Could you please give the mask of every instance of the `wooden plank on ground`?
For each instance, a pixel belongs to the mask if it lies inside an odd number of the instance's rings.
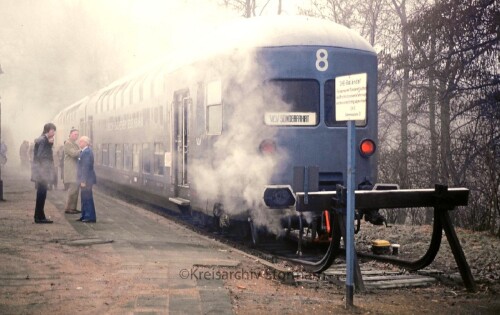
[[[391,289],[396,288],[409,287],[424,286],[429,285],[437,281],[435,278],[427,277],[423,277],[419,278],[409,279],[397,280],[385,281],[369,282],[365,284],[368,289]]]
[[[393,271],[373,270],[363,270],[362,268],[361,272],[363,276],[368,275],[394,275],[401,274],[401,272],[399,271]],[[344,269],[337,269],[331,270],[333,269],[329,269],[323,272],[323,273],[327,275],[336,275],[341,276],[346,274],[346,270]]]
[[[366,281],[381,281],[396,280],[413,279],[417,279],[422,278],[422,276],[416,275],[389,275],[385,276],[381,275],[383,276],[363,276],[363,280]]]

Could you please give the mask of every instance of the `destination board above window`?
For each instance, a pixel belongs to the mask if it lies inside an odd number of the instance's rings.
[[[316,125],[316,113],[312,112],[269,112],[265,114],[265,124],[272,126],[312,126]]]

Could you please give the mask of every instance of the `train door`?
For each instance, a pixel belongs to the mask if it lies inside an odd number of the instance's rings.
[[[189,120],[190,109],[192,101],[189,95],[189,90],[185,89],[174,92],[173,111],[173,138],[174,142],[173,149],[173,166],[174,198],[170,198],[171,201],[179,205],[189,205],[189,184],[188,180],[189,168],[188,160],[189,146]]]

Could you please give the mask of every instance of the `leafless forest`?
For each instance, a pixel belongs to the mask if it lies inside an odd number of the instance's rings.
[[[141,13],[144,7],[132,7],[122,12],[116,7],[117,1],[24,1],[4,0],[0,6],[3,12],[0,24],[0,63],[4,72],[0,77],[0,92],[2,104],[2,139],[13,145],[9,152],[15,152],[22,140],[33,140],[28,135],[38,135],[41,127],[40,116],[47,120],[67,105],[128,73],[131,69],[158,57],[174,44],[181,45],[183,40],[196,41],[194,34],[208,16],[220,22],[230,15],[248,17],[263,15],[292,14],[288,8],[293,1],[297,8],[295,13],[324,18],[347,26],[359,32],[375,47],[379,55],[379,145],[379,182],[397,183],[403,188],[428,188],[437,183],[469,188],[471,192],[469,206],[456,212],[454,218],[456,225],[479,231],[487,231],[500,237],[500,119],[499,60],[500,4],[493,0],[212,0],[210,10],[200,9],[207,1],[178,1],[183,4],[189,3],[189,8],[167,4],[149,16],[148,25],[143,25],[127,16],[128,12]],[[432,221],[432,212],[418,209],[407,212],[386,212],[390,222],[425,224]],[[90,10],[87,3],[109,4],[105,10]],[[15,131],[9,128],[9,123],[24,127]],[[144,6],[152,1],[143,1]]]

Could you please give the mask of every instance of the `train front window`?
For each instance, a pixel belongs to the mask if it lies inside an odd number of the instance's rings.
[[[314,126],[318,124],[319,120],[320,96],[320,88],[319,83],[315,80],[309,80],[305,79],[299,80],[277,79],[267,82],[264,87],[265,97],[269,105],[264,117],[266,125],[283,126]]]
[[[335,80],[327,80],[324,87],[325,113],[325,124],[330,127],[343,127],[347,126],[346,121],[336,121],[335,104]],[[362,126],[366,126],[367,123],[366,120],[356,120],[355,125],[359,127]]]

